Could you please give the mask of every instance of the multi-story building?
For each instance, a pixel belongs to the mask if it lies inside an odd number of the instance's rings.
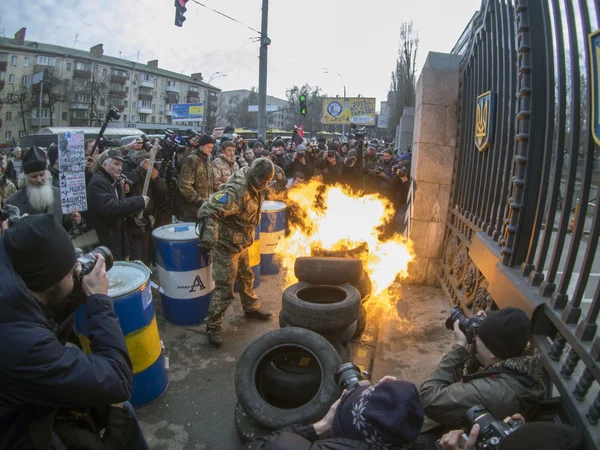
[[[187,103],[204,103],[204,120],[215,113],[220,89],[203,82],[201,72],[188,76],[158,68],[158,59],[144,64],[104,55],[102,43],[87,51],[24,40],[27,29],[23,28],[12,38],[0,38],[0,144],[18,141],[19,137],[51,125],[55,127],[76,126],[99,126],[103,121],[105,113],[112,104],[121,112],[121,119],[113,125],[128,128],[136,128],[148,132],[159,132],[165,129],[203,129],[204,122],[198,120],[180,123],[172,123],[173,105]],[[54,84],[49,96],[48,89],[44,93],[40,112],[40,84],[36,83],[37,75],[46,69],[54,74]],[[30,103],[23,109],[18,101],[20,94]]]
[[[267,95],[267,128],[272,129],[281,129],[296,122],[298,115],[298,109],[289,109],[292,105],[286,100]],[[256,125],[258,120],[258,94],[250,90],[241,89],[239,90],[224,91],[220,93],[219,108],[219,117],[223,123],[218,124],[224,126],[228,125],[239,126],[243,124],[234,124],[225,123],[228,116],[229,118],[228,110],[235,107],[236,104],[251,97],[256,97],[256,103],[248,105],[250,109],[249,112],[256,116]]]

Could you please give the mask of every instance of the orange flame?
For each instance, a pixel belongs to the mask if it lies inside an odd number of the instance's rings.
[[[406,277],[409,262],[414,258],[411,241],[398,235],[383,240],[378,229],[393,218],[394,210],[390,202],[377,194],[358,196],[342,185],[326,186],[319,181],[314,180],[306,184],[298,185],[288,191],[288,205],[293,205],[299,213],[299,223],[290,223],[291,234],[278,242],[275,250],[286,273],[286,286],[297,281],[294,272],[294,264],[297,257],[311,256],[311,248],[320,248],[333,251],[353,249],[367,243],[369,251],[361,255],[365,271],[369,274],[373,285],[372,298],[383,295],[394,282],[397,277]]]

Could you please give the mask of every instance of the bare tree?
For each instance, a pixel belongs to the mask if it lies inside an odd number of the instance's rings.
[[[296,107],[297,113],[296,123],[287,124],[286,129],[293,129],[294,125],[302,124],[305,131],[309,131],[313,137],[322,129],[321,118],[322,106],[323,98],[327,96],[318,86],[311,86],[306,84],[301,87],[293,86],[287,89],[286,94],[287,99],[291,107]],[[299,97],[302,93],[306,96],[307,104],[307,116],[300,116]]]
[[[26,120],[31,117],[32,109],[32,101],[31,90],[22,84],[12,86],[5,95],[2,103],[18,107],[18,117],[22,122],[24,134],[27,134]]]
[[[410,107],[415,106],[416,96],[416,61],[419,43],[418,34],[413,28],[413,22],[405,22],[401,25],[400,36],[400,41],[395,71],[392,71],[390,89],[388,93],[388,105],[391,111],[390,126],[394,129],[399,123],[404,107]]]
[[[93,70],[91,82],[89,83],[88,90],[90,97],[90,108],[89,127],[93,126],[94,121],[102,120],[104,117],[104,109],[106,108],[101,106],[101,100],[107,98],[109,83],[108,76],[96,74],[96,70]]]

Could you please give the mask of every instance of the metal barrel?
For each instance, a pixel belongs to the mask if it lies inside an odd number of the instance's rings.
[[[253,286],[254,288],[258,287],[261,283],[260,258],[260,223],[255,229],[255,235],[253,244],[248,248],[250,264],[252,271],[254,275],[254,281]],[[237,282],[234,286],[234,291],[238,292]]]
[[[274,201],[264,201],[262,209],[260,239],[260,244],[261,274],[266,275],[278,274],[280,270],[280,266],[276,259],[275,248],[279,239],[283,239],[285,235],[286,221],[286,207],[285,203]]]
[[[113,268],[108,272],[109,284],[108,295],[114,299],[114,309],[119,319],[133,367],[133,378],[132,393],[130,401],[136,407],[148,404],[158,399],[166,390],[168,386],[168,377],[153,305],[151,288],[149,283],[150,271],[146,266],[138,262],[115,262]],[[75,323],[75,330],[86,353],[92,353],[87,328],[87,311],[83,305],[76,314]]]
[[[168,224],[155,230],[152,234],[155,248],[163,311],[163,315],[168,322],[181,326],[196,325],[203,323],[208,311],[214,288],[214,283],[212,275],[212,260],[211,253],[199,250],[197,237],[194,223]]]

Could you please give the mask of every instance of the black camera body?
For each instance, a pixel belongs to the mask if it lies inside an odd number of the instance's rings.
[[[350,156],[345,159],[344,162],[346,165],[351,166],[356,163],[357,159],[355,156]]]
[[[122,184],[127,185],[130,187],[132,187],[134,183],[132,180],[128,179],[125,175],[121,174],[117,180],[120,183],[124,183]]]
[[[330,158],[334,158],[335,154],[333,150],[327,150],[327,157]]]
[[[505,438],[523,425],[523,422],[516,420],[511,420],[507,423],[497,419],[482,405],[476,405],[467,411],[465,415],[465,422],[470,430],[474,424],[479,424],[480,431],[476,446],[477,450],[496,450],[500,448]]]
[[[79,275],[80,279],[92,272],[96,264],[97,260],[94,255],[98,254],[104,257],[107,272],[111,269],[114,263],[114,259],[112,253],[107,247],[103,246],[99,246],[90,252],[85,254],[78,248],[77,260],[81,265],[82,269]]]
[[[469,319],[459,307],[453,307],[450,313],[450,317],[446,321],[446,328],[450,330],[454,330],[454,322],[458,320],[460,329],[465,335],[469,344],[473,344],[474,340],[477,335],[479,328],[485,317],[481,316],[474,316]]]
[[[6,205],[6,208],[0,208],[0,222],[4,222],[4,221],[8,220],[13,223],[17,222],[21,217],[20,210],[18,207],[11,205]]]
[[[336,383],[342,391],[347,390],[345,391],[350,392],[360,386],[360,382],[366,380],[359,368],[355,365],[351,363],[344,363],[335,370],[334,375],[334,379]]]
[[[121,117],[121,115],[119,111],[115,106],[111,106],[108,111],[106,115],[107,119],[110,120],[119,120]]]

